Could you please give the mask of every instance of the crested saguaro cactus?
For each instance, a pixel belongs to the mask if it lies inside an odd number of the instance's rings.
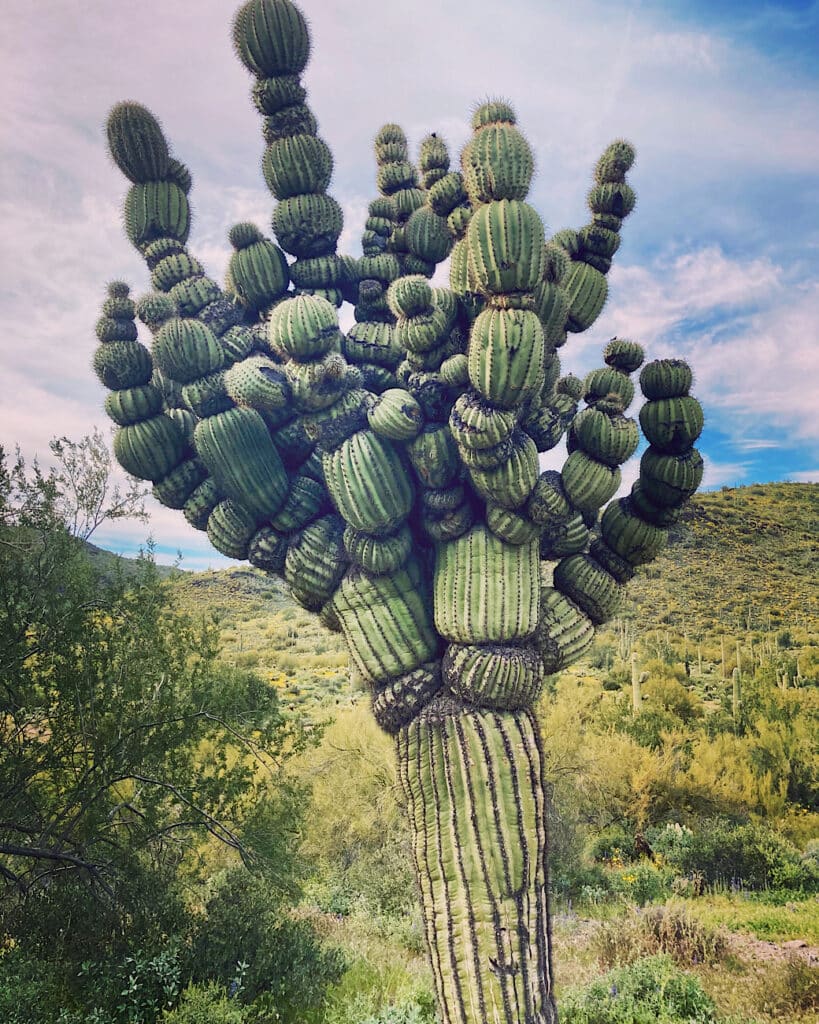
[[[228,235],[234,250],[223,289],[188,250],[190,174],[170,150],[155,117],[135,102],[115,106],[108,121],[109,152],[132,184],[125,202],[126,234],[148,263],[153,291],[134,304],[124,283],[110,284],[97,329],[96,373],[109,392],[105,408],[119,427],[114,450],[128,472],[153,482],[158,501],[183,513],[223,553],[285,577],[297,601],[346,638],[351,660],[371,690],[374,716],[395,741],[432,971],[445,1024],[551,1024],[556,1020],[551,965],[543,753],[534,708],[545,680],[584,654],[597,626],[617,614],[628,579],[665,546],[668,529],[702,479],[702,460],[693,446],[704,424],[688,366],[674,359],[642,366],[639,423],[649,443],[630,494],[617,500],[621,466],[638,448],[639,424],[627,415],[644,352],[631,340],[613,339],[586,380],[562,374],[558,349],[599,317],[623,220],[636,204],[626,177],[635,157],[628,142],[614,142],[596,164],[587,226],[546,239],[540,215],[526,200],[535,166],[532,151],[507,102],[478,106],[457,171],[437,134],[423,139],[417,171],[400,126],[385,124],[375,138],[378,196],[370,205],[359,259],[338,254],[342,209],[328,192],[334,163],[300,80],[311,50],[306,20],[290,0],[247,0],[235,16],[234,39],[238,56],[256,80],[251,94],[263,120],[263,174],[276,202],[271,220],[278,244],[252,224],[235,224]],[[568,456],[561,471],[541,471],[538,457],[566,436]],[[337,306],[352,301],[356,323],[345,335],[339,330]],[[450,288],[433,287],[429,278],[450,255]],[[137,314],[152,335],[150,350],[137,340]]]

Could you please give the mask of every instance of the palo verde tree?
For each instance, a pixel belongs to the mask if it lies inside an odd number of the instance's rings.
[[[23,1024],[56,1020],[61,1011],[108,1007],[110,1020],[137,1020],[134,1001],[151,995],[161,961],[178,971],[170,999],[185,980],[230,982],[238,960],[248,959],[245,998],[273,991],[282,1021],[301,1020],[339,971],[336,955],[321,951],[310,927],[289,917],[302,878],[297,853],[304,798],[287,773],[288,757],[304,743],[300,730],[281,713],[275,690],[257,677],[220,662],[217,628],[173,611],[170,593],[149,556],[123,566],[96,566],[74,528],[96,510],[108,507],[94,487],[83,490],[91,505],[75,511],[76,493],[64,481],[64,462],[49,473],[7,458],[0,447],[0,933],[2,937],[0,1018]],[[236,865],[209,888],[204,914],[189,907],[192,882],[205,876],[219,846]],[[84,441],[60,443],[71,454],[75,479],[94,479],[106,448]],[[243,913],[256,923],[242,932],[231,924]]]
[[[702,460],[693,446],[704,423],[688,367],[679,360],[659,360],[642,368],[640,425],[650,444],[630,496],[610,502],[640,438],[637,423],[626,415],[644,352],[635,342],[614,338],[604,351],[604,364],[584,379],[562,375],[557,349],[596,320],[607,298],[607,272],[636,199],[627,177],[635,151],[623,140],[608,146],[595,167],[588,225],[546,238],[540,216],[526,200],[533,171],[533,154],[507,102],[479,105],[457,171],[440,136],[424,138],[415,168],[401,127],[385,124],[375,136],[378,196],[370,205],[359,259],[337,254],[343,211],[328,191],[334,164],[300,80],[311,50],[306,20],[290,0],[248,0],[234,18],[236,53],[254,77],[253,101],[262,118],[264,178],[275,199],[272,225],[278,244],[247,222],[230,229],[233,256],[222,288],[188,249],[190,171],[172,155],[155,117],[134,102],[114,106],[107,125],[110,154],[132,184],[125,202],[125,230],[150,267],[153,292],[135,305],[124,283],[111,284],[99,323],[95,370],[109,390],[106,409],[120,427],[114,448],[123,467],[152,483],[158,501],[177,509],[223,553],[285,577],[297,601],[346,638],[352,662],[371,689],[374,715],[395,740],[433,975],[442,1017],[447,1024],[555,1021],[551,977],[543,759],[532,709],[546,679],[586,651],[597,625],[616,615],[629,577],[666,544],[667,529],[702,479]],[[561,472],[540,472],[539,457],[566,434],[569,454]],[[355,304],[355,325],[344,335],[336,311],[345,300]],[[450,257],[450,288],[432,287],[429,278]],[[153,335],[150,350],[137,340],[137,314]]]
[[[16,898],[21,903],[58,879],[79,878],[112,898],[137,859],[194,850],[204,837],[215,836],[249,862],[260,857],[242,834],[248,804],[265,799],[265,784],[298,736],[281,715],[276,696],[257,679],[219,664],[217,629],[171,613],[170,599],[149,557],[139,559],[130,573],[94,568],[73,528],[89,514],[87,507],[74,514],[68,494],[61,490],[62,467],[48,474],[8,460],[0,447],[0,852],[0,897],[0,921]],[[62,440],[62,449],[72,451],[78,476],[94,475],[105,445]],[[262,767],[257,784],[248,764]],[[202,750],[209,744],[214,752],[204,764]],[[93,491],[92,511],[100,507],[98,492]]]

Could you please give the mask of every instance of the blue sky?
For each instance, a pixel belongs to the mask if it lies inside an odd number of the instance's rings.
[[[785,479],[819,480],[819,4],[662,0],[555,3],[545,0],[416,1],[411,7],[388,0],[304,0],[315,46],[305,78],[311,104],[337,162],[331,190],[346,210],[342,250],[356,255],[367,203],[375,194],[371,138],[384,121],[401,122],[414,145],[432,129],[445,136],[454,156],[466,139],[471,108],[489,95],[510,99],[534,148],[538,170],[531,196],[549,230],[586,221],[584,201],[596,155],[615,136],[633,140],[639,156],[632,177],[639,199],[610,276],[610,300],[597,325],[564,348],[563,368],[581,374],[595,365],[604,342],[616,333],[642,342],[651,358],[674,354],[691,360],[708,422],[702,440],[709,487]],[[259,172],[262,144],[257,116],[248,99],[250,78],[231,53],[229,4],[215,0],[142,0],[136,5],[36,0],[5,11],[0,63],[4,101],[2,110],[0,334],[4,380],[0,401],[0,444],[45,458],[52,436],[80,437],[98,424],[106,430],[102,390],[88,367],[95,345],[93,330],[106,280],[123,276],[138,294],[147,289],[148,275],[118,224],[125,183],[106,156],[101,129],[108,109],[119,98],[141,99],[160,117],[177,153],[194,171],[192,249],[218,279],[227,263],[226,231],[236,220],[251,219],[267,230],[272,204]],[[152,525],[126,524],[97,536],[103,546],[132,551],[151,532],[165,561],[182,549],[188,569],[225,563],[180,516],[151,502]],[[623,472],[627,486],[637,464]]]

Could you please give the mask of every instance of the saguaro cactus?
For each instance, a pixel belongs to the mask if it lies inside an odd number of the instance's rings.
[[[547,1024],[556,1020],[551,971],[543,753],[534,709],[545,679],[583,655],[598,625],[616,615],[633,570],[660,552],[684,502],[700,484],[703,463],[695,448],[703,413],[689,393],[692,372],[679,360],[661,360],[642,367],[640,424],[649,442],[630,496],[610,501],[620,486],[620,467],[638,447],[639,427],[627,414],[644,351],[632,341],[612,339],[602,365],[583,380],[561,374],[558,348],[597,319],[607,296],[607,274],[636,197],[626,179],[635,154],[628,142],[616,141],[601,155],[589,195],[590,223],[546,239],[540,215],[526,202],[535,160],[507,102],[478,106],[459,170],[451,170],[448,147],[434,134],[423,141],[417,174],[401,127],[386,124],[375,137],[379,197],[370,204],[361,259],[337,254],[342,209],[329,193],[333,164],[300,80],[311,47],[305,18],[289,0],[247,0],[235,17],[236,53],[254,77],[253,100],[263,119],[265,180],[276,200],[272,221],[278,245],[249,223],[230,229],[233,257],[222,289],[188,250],[190,174],[171,153],[155,117],[136,103],[114,106],[107,126],[111,154],[132,184],[125,203],[126,233],[148,263],[154,291],[135,306],[124,283],[110,285],[97,330],[96,372],[110,392],[105,408],[120,427],[115,451],[127,471],[153,482],[157,500],[179,510],[224,553],[286,578],[297,601],[346,638],[351,660],[371,690],[374,717],[395,739],[432,969],[442,1018],[448,1024]],[[569,455],[561,472],[539,470],[539,453],[554,448],[565,434]],[[451,254],[450,289],[431,286],[435,265]],[[344,336],[335,311],[345,301],[354,302],[356,323]],[[136,314],[153,334],[150,351],[137,340]]]

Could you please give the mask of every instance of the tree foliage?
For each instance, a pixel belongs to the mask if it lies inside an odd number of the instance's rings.
[[[211,908],[198,883],[224,866],[260,881],[237,883],[234,914],[259,915],[242,897],[258,883],[265,892],[265,918],[279,937],[299,933],[298,964],[268,953],[267,976],[253,963],[254,995],[272,986],[291,995],[308,976],[316,994],[338,973],[338,963],[321,955],[310,928],[288,923],[287,911],[299,893],[298,845],[305,794],[287,776],[286,760],[303,745],[300,732],[281,712],[275,690],[257,677],[219,662],[218,631],[209,623],[176,613],[149,553],[139,559],[136,572],[101,575],[93,568],[66,507],[58,476],[0,456],[0,934],[0,968],[13,1003],[21,985],[40,991],[45,981],[29,969],[33,961],[51,964],[50,991],[59,1004],[118,1006],[111,1020],[153,1020],[142,1007],[155,1004],[154,988],[173,1000],[208,959],[199,948]],[[229,986],[236,963],[230,937],[204,977]],[[7,1019],[38,1022],[52,1017],[0,1001]],[[171,991],[154,977],[156,964],[168,962],[177,981]]]
[[[51,439],[49,448],[56,461],[52,476],[57,488],[56,508],[70,534],[86,541],[103,523],[123,519],[137,519],[146,523],[148,519],[143,500],[149,492],[137,478],[126,476],[127,483],[123,486],[116,482],[112,475],[117,468],[101,432],[96,428],[77,442],[65,437]]]

